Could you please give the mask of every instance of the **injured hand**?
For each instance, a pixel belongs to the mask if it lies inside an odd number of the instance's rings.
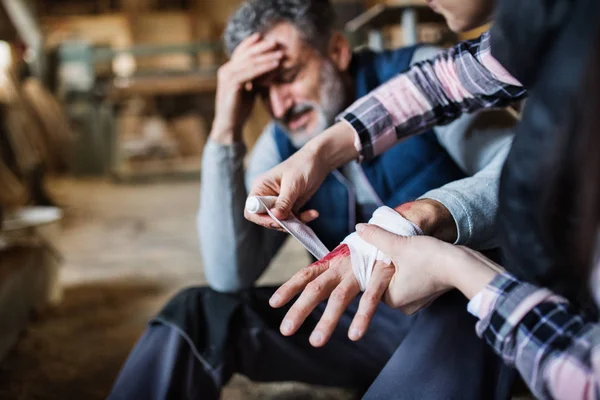
[[[267,214],[282,228],[297,240],[318,260],[322,260],[329,252],[322,242],[310,228],[299,220],[292,213],[287,220],[278,220],[270,210],[274,206],[278,197],[270,196],[259,197],[255,195],[247,198],[245,209],[249,214]],[[382,261],[390,265],[391,260],[374,246],[361,239],[355,232],[344,239],[341,245],[347,245],[350,253],[350,262],[361,291],[365,291],[371,276],[375,261]],[[389,207],[384,206],[375,211],[368,223],[382,228],[391,233],[402,236],[414,236],[423,234],[420,228]]]
[[[380,261],[391,265],[391,259],[386,255],[374,246],[366,242],[355,232],[346,237],[342,243],[348,245],[350,251],[350,255],[352,267],[360,286],[361,291],[365,291],[369,282],[375,262]],[[401,236],[415,236],[424,234],[420,228],[406,219],[393,209],[384,206],[377,209],[368,223],[377,226],[391,233]]]
[[[349,339],[358,341],[364,334],[372,317],[394,274],[395,268],[388,257],[353,233],[333,251],[324,258],[301,270],[277,290],[270,301],[272,307],[282,307],[301,291],[302,293],[286,315],[280,329],[283,335],[288,336],[293,335],[319,303],[329,298],[325,311],[310,338],[310,343],[316,347],[323,346],[329,339],[343,313],[364,287],[365,292],[360,301],[358,310],[349,331]],[[402,217],[395,211],[387,207],[382,207],[376,211],[370,222],[398,235],[421,235],[420,229]]]

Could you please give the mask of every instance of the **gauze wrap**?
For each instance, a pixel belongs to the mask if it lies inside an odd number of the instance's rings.
[[[353,271],[360,285],[361,291],[365,291],[371,276],[375,262],[380,261],[391,264],[391,259],[372,245],[366,242],[356,233],[352,233],[341,242],[349,246]],[[421,229],[394,210],[386,206],[377,209],[369,221],[369,224],[375,225],[391,233],[402,236],[415,236],[424,234]]]
[[[287,220],[278,220],[269,210],[274,207],[277,197],[271,196],[260,197],[252,196],[247,199],[246,210],[253,214],[267,214],[304,246],[313,256],[320,260],[330,252],[311,229],[292,215]],[[352,233],[343,240],[342,244],[348,245],[350,251],[352,268],[362,291],[366,290],[375,262],[380,261],[391,263],[391,259],[381,252],[374,246],[363,241],[356,233]],[[393,209],[384,206],[377,209],[368,223],[378,226],[387,231],[402,236],[414,236],[423,234],[421,229],[403,217]]]

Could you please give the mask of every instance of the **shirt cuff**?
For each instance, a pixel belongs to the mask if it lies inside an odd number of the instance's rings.
[[[478,318],[479,318],[479,316],[483,294],[485,292],[481,291],[480,291],[468,302],[467,307],[467,311],[474,316]]]
[[[495,336],[502,338],[509,334],[512,328],[518,324],[525,316],[529,312],[540,303],[547,301],[558,303],[568,302],[563,297],[553,294],[550,290],[536,286],[532,284],[520,281],[506,272],[495,277],[483,291],[479,314],[480,321],[477,324],[476,330],[479,336],[483,336],[487,330],[493,331]]]
[[[360,137],[354,126],[345,118],[339,116],[338,121],[344,123],[351,128],[354,132],[354,146],[359,154],[357,159],[355,160],[359,163],[361,163],[364,159],[363,155],[362,154],[362,146],[361,142]]]
[[[372,94],[357,101],[346,110],[339,115],[337,119],[348,123],[356,133],[355,142],[355,146],[359,154],[360,159],[370,160],[396,144],[398,140],[395,129],[395,126],[391,115],[381,102]]]

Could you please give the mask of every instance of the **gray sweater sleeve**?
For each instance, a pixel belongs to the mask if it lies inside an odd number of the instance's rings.
[[[458,234],[456,244],[466,245],[479,250],[489,249],[497,246],[496,216],[499,204],[498,197],[500,174],[506,158],[511,148],[514,135],[513,129],[517,121],[508,111],[498,109],[466,114],[449,125],[434,128],[438,140],[468,177],[448,184],[428,192],[421,197],[439,201],[448,209],[456,222]],[[413,63],[437,56],[439,50],[433,47],[423,47],[418,49],[413,58]]]
[[[442,128],[436,128],[436,133],[439,141],[468,176],[467,178],[452,182],[426,193],[421,197],[439,201],[449,210],[456,223],[458,235],[456,244],[465,245],[478,250],[490,249],[497,246],[496,216],[499,204],[498,196],[500,175],[506,158],[512,145],[514,118],[502,110],[495,110],[468,116]]]
[[[264,271],[287,237],[281,232],[268,230],[250,222],[244,218],[244,207],[247,196],[247,186],[259,175],[275,166],[281,161],[271,133],[271,126],[268,126],[259,139],[250,158],[248,170],[244,173],[244,157],[246,150],[242,142],[231,145],[222,145],[209,140],[204,150],[202,165],[202,176],[199,211],[197,217],[197,224],[205,274],[209,284],[213,289],[223,292],[235,292],[251,287]]]

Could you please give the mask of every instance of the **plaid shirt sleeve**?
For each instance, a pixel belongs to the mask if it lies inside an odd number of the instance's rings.
[[[549,291],[530,284],[520,282],[508,274],[500,274],[480,293],[477,330],[478,335],[484,338],[504,360],[507,364],[516,366],[536,397],[544,399],[598,399],[600,395],[599,385],[600,377],[600,324],[588,322],[563,298]]]
[[[506,106],[525,97],[526,91],[490,54],[489,33],[485,33],[479,39],[462,42],[433,59],[416,64],[405,73],[399,75],[355,103],[339,116],[340,120],[347,122],[356,132],[355,145],[362,159],[370,159],[390,148],[399,140],[405,137],[422,132],[436,125],[441,125],[451,122],[459,117],[461,113],[485,108]]]

